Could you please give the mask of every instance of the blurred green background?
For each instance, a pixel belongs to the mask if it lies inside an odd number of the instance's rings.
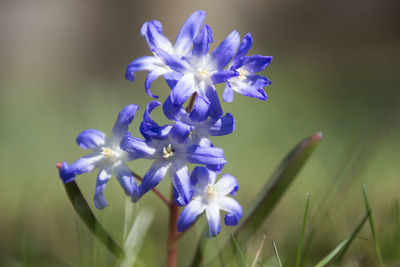
[[[263,233],[268,236],[260,260],[265,263],[274,255],[269,239],[275,240],[282,258],[288,262],[295,257],[307,191],[311,193],[311,212],[306,234],[317,228],[306,266],[314,264],[348,236],[364,214],[361,184],[366,182],[384,258],[389,266],[400,266],[400,219],[397,206],[400,184],[400,104],[399,80],[400,60],[400,21],[398,17],[400,1],[316,1],[263,0],[183,1],[127,1],[0,0],[0,167],[2,179],[0,190],[0,266],[111,266],[116,261],[103,246],[97,243],[76,216],[60,182],[55,165],[57,161],[73,161],[85,153],[74,142],[76,135],[84,129],[95,128],[109,133],[117,114],[125,104],[137,103],[142,109],[130,128],[136,134],[145,105],[152,99],[144,93],[144,73],[138,73],[135,83],[124,80],[125,67],[134,59],[149,54],[146,43],[139,31],[145,21],[156,19],[163,23],[165,35],[173,41],[181,25],[194,10],[202,9],[207,12],[206,21],[214,30],[214,47],[235,28],[243,36],[250,31],[255,42],[250,54],[273,55],[274,60],[264,73],[274,83],[266,89],[269,97],[267,102],[236,95],[233,103],[223,103],[224,111],[234,113],[237,130],[231,135],[214,139],[215,145],[224,148],[228,163],[223,171],[238,178],[241,188],[237,195],[245,211],[284,155],[301,139],[318,131],[323,132],[324,138],[308,163],[258,234],[247,245],[246,259],[251,263]],[[147,194],[137,205],[155,210],[155,217],[140,252],[138,266],[161,266],[165,263],[167,212],[162,203],[152,194]],[[119,243],[122,239],[125,198],[117,182],[113,178],[105,192],[110,207],[95,213]],[[377,266],[377,259],[367,223],[361,234],[369,240],[357,239],[344,260],[343,266]],[[180,247],[180,262],[183,267],[189,263],[204,221],[203,217],[197,226],[183,237]],[[77,180],[92,207],[96,174],[81,175]],[[152,85],[153,91],[163,101],[170,91],[160,78]],[[210,246],[219,247],[233,229],[224,226],[219,238],[208,241]],[[142,175],[150,163],[138,160],[131,163],[131,168]],[[169,194],[169,178],[158,185],[161,191]],[[165,122],[160,109],[154,115],[158,121]],[[224,88],[218,87],[220,95]]]

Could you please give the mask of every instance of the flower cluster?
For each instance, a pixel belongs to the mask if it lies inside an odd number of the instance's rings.
[[[230,103],[233,99],[233,91],[243,95],[264,100],[268,98],[263,88],[271,83],[267,78],[256,74],[266,68],[271,61],[272,57],[256,55],[246,56],[252,45],[252,38],[249,33],[241,40],[239,34],[234,30],[210,54],[210,45],[213,41],[212,29],[207,25],[202,26],[205,15],[205,11],[196,11],[186,21],[179,32],[174,45],[162,34],[162,24],[158,21],[145,22],[140,32],[145,38],[153,55],[139,58],[129,64],[125,75],[128,80],[135,81],[135,72],[148,70],[145,86],[147,94],[154,98],[159,98],[150,92],[151,83],[162,75],[171,89],[170,95],[162,105],[163,113],[172,123],[161,126],[152,119],[151,112],[162,103],[156,101],[150,102],[144,112],[140,128],[143,139],[132,136],[128,129],[138,109],[137,105],[128,105],[119,113],[110,138],[100,131],[92,129],[86,130],[79,134],[76,141],[80,147],[94,151],[71,164],[63,163],[60,169],[60,176],[64,183],[72,182],[77,175],[99,169],[94,200],[95,205],[99,210],[108,205],[103,194],[107,182],[114,173],[126,194],[131,197],[133,202],[137,201],[147,192],[157,186],[168,173],[172,180],[174,201],[176,205],[184,207],[179,217],[177,228],[182,232],[192,225],[198,215],[205,212],[209,225],[209,236],[216,236],[220,231],[220,210],[225,211],[225,225],[237,225],[242,216],[242,209],[238,202],[228,195],[234,195],[239,187],[237,181],[233,176],[226,174],[216,181],[217,176],[227,162],[223,150],[213,145],[209,136],[220,136],[232,133],[236,127],[232,114],[223,112],[214,84],[225,83],[225,89],[223,93],[223,100]],[[152,160],[152,165],[144,176],[142,182],[138,185],[126,163],[139,158]],[[201,165],[194,168],[190,175],[188,163]],[[185,102],[190,102],[184,109]]]

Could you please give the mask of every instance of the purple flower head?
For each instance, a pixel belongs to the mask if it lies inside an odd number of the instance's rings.
[[[145,37],[151,51],[160,49],[170,54],[178,57],[187,56],[191,49],[193,40],[198,33],[202,23],[206,15],[204,11],[199,10],[195,12],[189,17],[180,30],[176,39],[174,45],[162,34],[162,24],[158,21],[154,20],[149,22],[144,23],[141,29],[141,34]],[[133,61],[128,65],[125,76],[127,79],[134,82],[134,72],[146,70],[149,71],[145,83],[146,92],[152,97],[158,98],[150,92],[150,87],[153,81],[163,74],[168,83],[172,83],[178,78],[156,53],[154,56],[147,56],[139,58]]]
[[[229,226],[237,225],[242,216],[242,209],[239,203],[235,200],[227,195],[235,193],[239,189],[237,181],[233,176],[226,174],[221,177],[217,183],[216,180],[216,173],[204,167],[196,167],[193,171],[191,177],[192,182],[193,198],[191,202],[184,208],[179,217],[177,226],[179,232],[183,232],[194,223],[195,219],[202,213],[205,212],[208,221],[210,237],[214,237],[221,231],[220,214],[221,210],[226,212],[225,219],[225,224]]]
[[[221,83],[231,78],[240,75],[234,70],[224,70],[224,68],[230,61],[236,53],[240,43],[240,35],[235,31],[228,35],[226,39],[211,53],[209,53],[209,45],[213,40],[211,28],[205,24],[193,42],[193,48],[191,56],[181,57],[172,54],[160,48],[152,49],[164,62],[168,67],[176,72],[177,81],[173,84],[171,92],[171,100],[174,105],[182,105],[192,94],[196,93],[198,101],[207,104],[209,111],[209,116],[213,118],[219,118],[223,113],[214,84]]]
[[[98,174],[94,199],[95,208],[102,209],[108,205],[104,197],[104,192],[106,184],[114,173],[125,192],[129,196],[133,196],[138,189],[135,180],[125,162],[138,158],[133,154],[129,154],[119,148],[120,141],[128,130],[129,125],[132,121],[138,109],[137,105],[132,104],[125,107],[119,114],[112,130],[112,135],[109,140],[104,133],[98,130],[92,129],[85,130],[79,134],[76,140],[77,144],[82,148],[92,150],[92,153],[82,157],[75,162],[71,164],[64,162],[61,167],[59,172],[60,176],[64,183],[72,182],[77,175],[93,171],[95,169],[100,169]]]
[[[252,37],[249,32],[243,39],[238,51],[230,65],[230,70],[236,71],[240,74],[227,80],[223,96],[224,101],[229,102],[233,102],[233,90],[245,96],[257,98],[263,100],[267,100],[267,96],[263,88],[271,83],[266,77],[254,74],[264,70],[272,60],[272,57],[268,56],[252,55],[254,56],[245,56],[252,45]]]
[[[222,149],[214,147],[202,147],[197,145],[193,145],[188,139],[193,127],[182,122],[178,121],[171,126],[164,128],[164,132],[157,130],[157,125],[153,129],[154,131],[142,129],[146,133],[145,140],[130,136],[130,134],[125,135],[121,142],[121,148],[128,153],[141,158],[153,160],[153,164],[145,175],[137,193],[132,200],[136,201],[144,194],[156,186],[165,176],[168,172],[173,181],[174,188],[177,193],[176,203],[181,206],[188,204],[192,196],[192,193],[188,168],[186,163],[191,163],[209,165],[217,165],[226,163],[225,157]],[[155,105],[153,101],[149,106]]]

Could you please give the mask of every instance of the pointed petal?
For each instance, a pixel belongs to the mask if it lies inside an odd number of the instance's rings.
[[[217,67],[217,70],[221,70],[226,66],[236,53],[240,43],[240,36],[237,31],[233,31],[232,33],[228,35],[226,39],[212,52],[211,56],[214,63]]]
[[[228,213],[225,217],[225,224],[229,226],[233,226],[237,225],[241,218],[243,213],[242,208],[238,202],[232,198],[230,197],[222,197],[218,198],[217,203],[220,209]]]
[[[212,79],[213,84],[216,84],[225,82],[231,78],[238,76],[239,76],[239,73],[237,71],[233,70],[223,70],[215,73],[211,76],[211,81]]]
[[[185,55],[189,52],[192,47],[192,43],[194,39],[197,35],[199,31],[201,25],[206,17],[206,13],[202,10],[198,10],[191,14],[182,27],[179,32],[174,44],[174,49],[175,53],[181,55]]]
[[[172,50],[172,45],[168,39],[162,34],[162,24],[158,21],[154,20],[149,22],[145,22],[141,29],[141,34],[145,37],[149,47],[151,50],[155,48],[159,48],[168,51]]]
[[[243,62],[243,64],[242,68],[250,72],[251,73],[257,73],[264,70],[270,63],[271,62],[273,58],[270,56],[266,56],[255,55],[247,57],[246,57]]]
[[[76,175],[74,174],[73,170],[69,168],[69,166],[67,162],[63,162],[60,169],[59,170],[59,176],[63,182],[64,184],[74,181]]]
[[[228,162],[225,159],[223,149],[214,147],[202,147],[193,145],[193,146],[188,147],[187,152],[188,150],[187,158],[190,163],[201,164],[209,165],[224,164]]]
[[[197,185],[197,187],[201,189],[205,189],[208,185],[209,184],[214,184],[216,177],[216,173],[203,166],[198,166],[193,169],[191,176],[191,181],[192,185]]]
[[[211,28],[206,24],[202,28],[199,33],[196,37],[193,42],[193,48],[192,55],[195,57],[201,57],[209,53],[209,46],[213,41],[213,33]]]
[[[210,103],[210,112],[209,116],[212,118],[217,119],[221,116],[223,115],[223,111],[215,88],[216,87],[210,86],[206,89],[206,95]]]
[[[178,82],[175,87],[171,90],[171,98],[172,102],[176,105],[181,105],[195,92],[194,83],[194,79],[193,74],[189,73],[183,76]]]
[[[126,69],[125,78],[130,81],[133,82],[135,78],[134,75],[135,72],[147,70],[152,70],[156,68],[160,68],[161,67],[160,63],[163,63],[160,59],[153,56],[147,56],[136,59],[129,64]]]
[[[172,179],[173,184],[178,196],[175,200],[175,203],[180,206],[184,206],[188,204],[190,201],[192,197],[193,192],[192,192],[189,173],[187,166],[185,166],[184,162],[174,161],[173,161],[170,168],[169,172]]]
[[[158,48],[151,49],[156,55],[160,57],[167,66],[173,70],[182,73],[191,68],[189,64],[186,60],[181,57],[183,56],[175,55],[171,54],[162,49]]]
[[[106,207],[108,205],[106,199],[105,201],[104,193],[106,185],[108,181],[111,177],[112,175],[111,171],[105,168],[101,169],[98,175],[96,185],[94,200],[95,207],[98,209],[102,209]]]
[[[173,89],[176,85],[177,83],[183,75],[182,73],[176,72],[169,72],[165,74],[164,73],[164,78],[170,88]]]
[[[165,115],[169,120],[176,121],[181,120],[188,115],[186,111],[182,106],[178,105],[174,105],[171,100],[171,99],[170,95],[166,100],[163,105],[163,110]]]
[[[170,164],[169,162],[156,160],[152,165],[143,178],[143,180],[140,186],[139,187],[139,194],[133,197],[133,201],[135,202],[147,192],[157,186],[160,181],[164,178],[169,168]]]
[[[171,128],[171,125],[160,126],[154,121],[150,115],[150,114],[154,108],[160,105],[161,105],[161,103],[157,101],[153,101],[148,104],[143,116],[143,120],[141,124],[140,125],[140,131],[143,136],[147,139],[151,138],[162,139],[166,139],[168,136],[169,132]]]
[[[178,122],[174,123],[169,134],[170,137],[175,140],[179,143],[182,143],[186,141],[193,127],[187,124],[180,121],[176,121]]]
[[[207,119],[209,115],[209,109],[210,103],[208,102],[202,97],[198,95],[197,95],[193,108],[193,109],[189,116],[191,121],[199,122],[203,121]]]
[[[210,205],[206,207],[206,212],[209,228],[209,235],[210,237],[214,237],[221,231],[220,216],[220,211],[217,205]]]
[[[158,98],[158,96],[153,95],[150,90],[151,85],[158,77],[167,73],[171,71],[166,68],[158,67],[149,71],[145,81],[145,87],[146,93],[150,96],[154,98]]]
[[[137,105],[133,104],[124,107],[122,111],[118,114],[117,118],[112,130],[113,135],[112,138],[112,143],[117,143],[118,146],[120,144],[119,143],[128,130],[128,128],[134,117],[136,113],[139,108]]]
[[[241,43],[237,53],[236,54],[234,60],[236,60],[245,56],[251,47],[253,42],[252,37],[250,33],[249,33],[245,35]]]
[[[234,97],[234,94],[230,84],[229,83],[228,81],[225,88],[225,89],[223,93],[223,99],[224,101],[229,103],[233,101]]]
[[[106,144],[106,135],[102,132],[98,130],[94,129],[88,129],[83,131],[77,136],[76,141],[76,142],[81,148],[94,150],[99,149]]]
[[[220,195],[234,194],[239,188],[239,185],[236,179],[236,178],[229,174],[226,174],[221,177],[221,178],[215,185],[215,189],[218,193]]]
[[[178,232],[183,232],[188,228],[193,225],[194,222],[198,215],[200,215],[205,210],[205,206],[204,206],[199,198],[193,200],[184,208],[179,216],[177,224]]]
[[[63,164],[62,168],[60,170],[60,176],[62,180],[66,183],[72,181],[76,175],[77,175],[93,171],[95,168],[99,167],[104,159],[104,155],[97,153],[93,153],[82,157],[75,162],[68,166],[67,164]]]
[[[129,168],[126,164],[122,163],[121,164],[115,167],[114,170],[117,179],[124,191],[127,196],[134,196],[138,194],[138,187],[136,181],[133,176]]]
[[[210,120],[208,124],[209,128],[209,134],[212,136],[220,136],[229,134],[233,132],[235,128],[235,121],[232,115],[233,114],[227,113],[226,115],[217,120]]]
[[[136,158],[141,157],[139,158],[151,159],[155,156],[156,149],[152,147],[145,141],[138,138],[127,135],[125,135],[121,142],[120,147],[121,145],[121,149],[132,155],[129,155]]]

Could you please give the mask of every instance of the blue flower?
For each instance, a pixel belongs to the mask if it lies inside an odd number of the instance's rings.
[[[161,49],[173,55],[181,57],[188,55],[192,47],[193,40],[198,33],[201,25],[206,15],[204,11],[199,10],[193,13],[187,20],[182,27],[175,41],[174,46],[162,33],[162,26],[161,22],[155,20],[144,23],[141,29],[141,34],[145,37],[151,52],[155,49]],[[159,76],[164,75],[168,83],[173,82],[177,79],[176,74],[172,73],[171,69],[168,67],[158,55],[154,54],[154,56],[147,56],[136,59],[128,65],[125,76],[129,80],[133,82],[134,80],[134,73],[138,71],[149,70],[145,83],[145,90],[151,97],[158,98],[150,92],[150,87],[153,81]]]
[[[226,195],[233,194],[238,190],[238,185],[237,181],[233,176],[226,174],[221,177],[217,183],[216,180],[216,173],[204,167],[196,167],[193,171],[191,177],[194,192],[192,201],[184,208],[179,217],[177,226],[179,232],[183,232],[194,223],[195,219],[202,213],[205,212],[208,221],[210,237],[214,237],[221,231],[220,214],[221,210],[226,212],[225,219],[225,224],[229,226],[237,225],[242,216],[242,209],[239,203],[236,200]]]
[[[114,173],[125,192],[129,196],[133,196],[138,189],[136,182],[129,168],[126,164],[127,161],[135,159],[135,155],[127,153],[120,148],[120,141],[128,130],[129,125],[132,121],[138,109],[137,105],[132,104],[125,107],[119,114],[112,130],[112,135],[110,139],[107,139],[105,134],[99,130],[91,129],[86,130],[80,133],[76,140],[77,144],[82,148],[92,150],[93,152],[81,158],[70,165],[64,161],[60,169],[60,178],[66,183],[73,181],[77,175],[93,171],[95,169],[99,168],[100,170],[98,174],[94,199],[95,208],[102,209],[108,205],[104,197],[104,192],[106,184]]]
[[[132,199],[136,201],[144,194],[156,186],[165,176],[168,172],[172,180],[175,190],[177,194],[176,203],[181,206],[188,204],[192,196],[190,178],[187,163],[210,165],[226,164],[223,150],[215,147],[201,147],[197,145],[192,145],[188,140],[192,127],[182,122],[178,121],[171,126],[164,128],[165,133],[156,135],[156,129],[153,136],[148,135],[145,140],[130,136],[130,134],[125,135],[121,142],[121,148],[130,154],[146,159],[154,160],[152,165],[145,175],[136,195]],[[150,102],[149,106],[153,106]]]
[[[228,113],[221,117],[216,119],[212,118],[208,118],[201,121],[198,120],[198,117],[195,112],[189,113],[181,106],[178,106],[173,104],[169,96],[163,105],[163,109],[165,116],[169,119],[173,121],[180,121],[185,123],[191,126],[191,131],[189,137],[189,141],[193,144],[204,146],[211,146],[212,144],[209,136],[220,136],[227,135],[233,132],[235,128],[235,121],[232,114]]]
[[[240,74],[227,80],[223,96],[224,101],[229,102],[233,102],[233,90],[245,96],[257,98],[263,100],[267,100],[267,96],[263,88],[271,83],[266,77],[254,74],[265,69],[273,59],[269,56],[252,55],[254,56],[245,56],[252,45],[252,37],[249,32],[243,39],[241,45],[230,66],[230,70],[236,71]]]
[[[178,105],[182,105],[192,94],[196,93],[198,101],[202,101],[208,105],[209,109],[209,116],[213,118],[219,118],[223,113],[214,84],[221,83],[240,74],[234,70],[224,70],[224,68],[230,61],[236,53],[240,43],[240,35],[235,31],[228,35],[226,39],[210,54],[209,51],[209,46],[213,41],[212,30],[208,25],[204,25],[193,42],[193,50],[190,56],[183,57],[174,55],[164,49],[157,47],[152,50],[160,57],[168,67],[176,72],[177,81],[171,85],[171,99],[173,104]]]

